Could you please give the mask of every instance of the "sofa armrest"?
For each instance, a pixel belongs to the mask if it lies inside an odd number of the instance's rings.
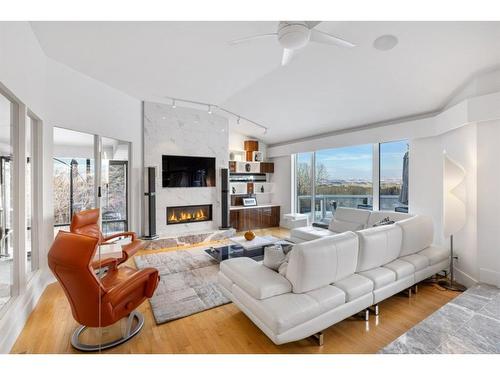
[[[237,258],[229,259],[220,263],[220,272],[238,286],[254,298],[260,300],[291,292],[292,288],[291,284],[287,279],[276,272],[255,261],[250,258],[243,257]]]

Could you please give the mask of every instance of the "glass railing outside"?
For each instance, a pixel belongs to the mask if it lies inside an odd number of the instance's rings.
[[[336,207],[345,207],[365,209],[372,209],[373,205],[373,197],[370,195],[316,195],[315,199],[314,216],[314,220],[321,220],[333,217]],[[393,211],[397,209],[402,210],[408,207],[400,202],[399,201],[399,195],[382,195],[380,198],[380,210],[386,210]],[[297,213],[311,213],[311,195],[300,195],[297,200]]]

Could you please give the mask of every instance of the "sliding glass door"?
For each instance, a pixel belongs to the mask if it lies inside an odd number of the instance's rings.
[[[129,143],[109,138],[102,137],[101,170],[101,199],[102,221],[102,232],[107,235],[128,230],[128,173]]]
[[[54,127],[53,179],[54,221],[55,233],[60,229],[69,230],[72,215],[76,212],[96,207],[95,188],[94,135]]]
[[[118,140],[60,128],[54,128],[53,184],[54,198],[54,224],[55,234],[59,229],[68,230],[73,214],[80,211],[100,207],[101,211],[102,231],[105,235],[128,230],[128,186],[129,174],[128,170],[129,148],[129,143]]]

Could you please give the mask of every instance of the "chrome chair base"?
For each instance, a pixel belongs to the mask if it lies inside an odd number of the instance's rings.
[[[71,345],[76,349],[80,351],[87,352],[93,352],[108,349],[119,345],[131,339],[140,332],[144,325],[144,318],[142,314],[137,311],[132,311],[127,319],[127,323],[126,328],[124,335],[120,338],[107,343],[97,344],[92,345],[81,343],[79,339],[81,334],[89,327],[81,325],[75,330],[72,336],[71,341]],[[135,319],[137,321],[136,325],[133,327]]]

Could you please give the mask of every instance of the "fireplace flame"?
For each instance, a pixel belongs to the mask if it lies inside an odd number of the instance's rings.
[[[168,220],[169,222],[174,223],[188,221],[200,221],[207,220],[208,218],[204,211],[205,210],[199,209],[194,212],[184,211],[176,212],[172,212]]]

